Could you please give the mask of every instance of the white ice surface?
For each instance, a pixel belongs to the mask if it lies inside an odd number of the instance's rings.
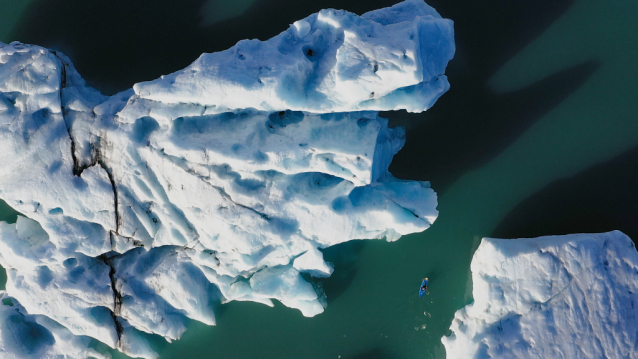
[[[195,104],[206,108],[210,113],[251,107],[263,111],[293,110],[316,112],[337,112],[363,110],[388,110],[405,109],[411,112],[421,112],[430,107],[450,87],[443,72],[455,52],[452,20],[443,19],[436,11],[419,0],[407,0],[389,8],[373,11],[360,16],[341,10],[326,9],[292,24],[288,30],[267,41],[243,40],[228,50],[211,54],[204,54],[187,68],[153,81],[136,84],[134,88],[137,97],[169,104]]]
[[[579,234],[511,240],[484,238],[474,255],[471,266],[474,302],[456,312],[451,328],[452,335],[441,338],[449,358],[636,358],[638,350],[638,253],[630,238],[618,231],[598,234]]]
[[[81,358],[92,357],[98,359],[107,359],[102,354],[89,347],[90,338],[73,335],[68,329],[45,316],[28,314],[24,308],[14,298],[10,298],[5,292],[0,292],[0,324],[0,356],[4,359],[36,359]]]
[[[354,239],[377,238],[392,241],[405,234],[424,231],[437,219],[436,195],[427,182],[397,180],[388,171],[390,162],[406,141],[403,128],[389,129],[387,120],[370,110],[391,109],[426,110],[448,87],[443,71],[454,50],[451,23],[421,1],[412,0],[359,16],[344,11],[326,10],[294,23],[289,30],[268,41],[243,41],[223,53],[205,54],[186,69],[107,98],[86,85],[67,57],[58,52],[16,42],[0,45],[0,196],[23,215],[15,224],[0,223],[0,263],[8,272],[7,293],[23,306],[24,314],[47,317],[75,335],[93,338],[133,356],[155,357],[140,332],[158,334],[172,341],[184,333],[186,317],[211,325],[216,324],[211,304],[245,299],[271,305],[273,298],[309,317],[323,312],[323,295],[303,278],[329,276],[333,270],[319,249]],[[307,45],[312,47],[314,56],[305,52]]]

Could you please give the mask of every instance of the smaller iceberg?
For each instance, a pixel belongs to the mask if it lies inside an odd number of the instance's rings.
[[[635,358],[638,346],[638,253],[631,239],[619,231],[597,234],[577,234],[512,240],[484,238],[474,255],[471,265],[474,302],[456,312],[451,328],[452,334],[442,339],[448,358]]]

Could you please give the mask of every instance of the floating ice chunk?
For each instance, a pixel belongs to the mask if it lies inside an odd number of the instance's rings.
[[[323,255],[318,249],[312,248],[300,256],[295,259],[293,263],[293,267],[299,271],[308,273],[316,277],[328,277],[333,273],[333,268],[329,265],[323,260]]]
[[[619,231],[599,234],[580,234],[509,240],[484,238],[474,256],[471,264],[474,302],[457,312],[451,326],[452,335],[442,338],[448,358],[557,358],[628,358],[636,352],[638,317],[638,254],[632,240]]]
[[[323,312],[324,308],[318,301],[318,295],[311,284],[305,281],[296,269],[288,266],[280,266],[278,267],[268,267],[254,274],[250,279],[250,286],[255,297],[262,298],[271,298],[279,300],[286,306],[299,309],[305,317],[311,317]]]

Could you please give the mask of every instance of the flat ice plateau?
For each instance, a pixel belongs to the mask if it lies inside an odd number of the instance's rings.
[[[272,304],[273,298],[309,317],[323,312],[323,294],[304,278],[329,276],[333,269],[319,249],[353,239],[382,238],[392,241],[405,234],[424,231],[437,219],[437,199],[428,182],[396,180],[387,170],[393,157],[405,143],[404,129],[392,127],[374,111],[405,109],[416,113],[427,109],[450,87],[443,71],[454,53],[453,24],[420,0],[410,0],[359,16],[345,11],[323,10],[291,25],[289,29],[268,41],[244,40],[229,50],[203,55],[187,68],[107,98],[86,85],[68,58],[58,52],[16,42],[0,47],[0,197],[23,214],[15,224],[0,223],[0,263],[7,270],[8,280],[0,317],[0,357],[101,357],[89,347],[90,337],[135,357],[157,357],[139,332],[158,334],[170,341],[183,335],[186,317],[211,325],[216,324],[212,304],[240,300]]]
[[[449,358],[638,358],[638,253],[631,239],[619,231],[599,234],[579,234],[511,240],[484,238],[474,255],[471,265],[474,302],[457,312],[451,326],[452,335],[441,338]]]

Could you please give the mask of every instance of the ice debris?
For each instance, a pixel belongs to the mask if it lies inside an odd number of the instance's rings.
[[[420,0],[410,0],[359,16],[344,11],[326,10],[294,23],[290,29],[268,41],[241,41],[228,51],[203,55],[188,68],[107,98],[86,85],[68,58],[58,52],[16,42],[0,45],[0,197],[24,215],[14,224],[0,223],[0,263],[8,272],[7,293],[23,321],[37,322],[42,343],[31,349],[33,353],[55,353],[70,344],[78,357],[94,356],[81,338],[93,338],[133,356],[156,357],[139,332],[158,334],[171,341],[185,332],[185,316],[213,326],[215,319],[211,304],[236,300],[249,300],[271,305],[273,298],[309,317],[323,312],[322,294],[301,275],[329,276],[333,270],[319,249],[353,239],[374,238],[398,239],[402,235],[425,230],[438,217],[436,195],[427,182],[397,180],[387,171],[393,156],[405,143],[404,129],[393,128],[373,110],[404,109],[423,112],[449,87],[443,72],[454,51],[452,23]],[[5,321],[0,330],[12,330]]]
[[[456,312],[451,328],[451,336],[441,338],[449,358],[634,358],[638,347],[638,253],[631,239],[619,231],[598,234],[578,234],[513,240],[484,238],[474,255],[471,265],[474,302]]]

